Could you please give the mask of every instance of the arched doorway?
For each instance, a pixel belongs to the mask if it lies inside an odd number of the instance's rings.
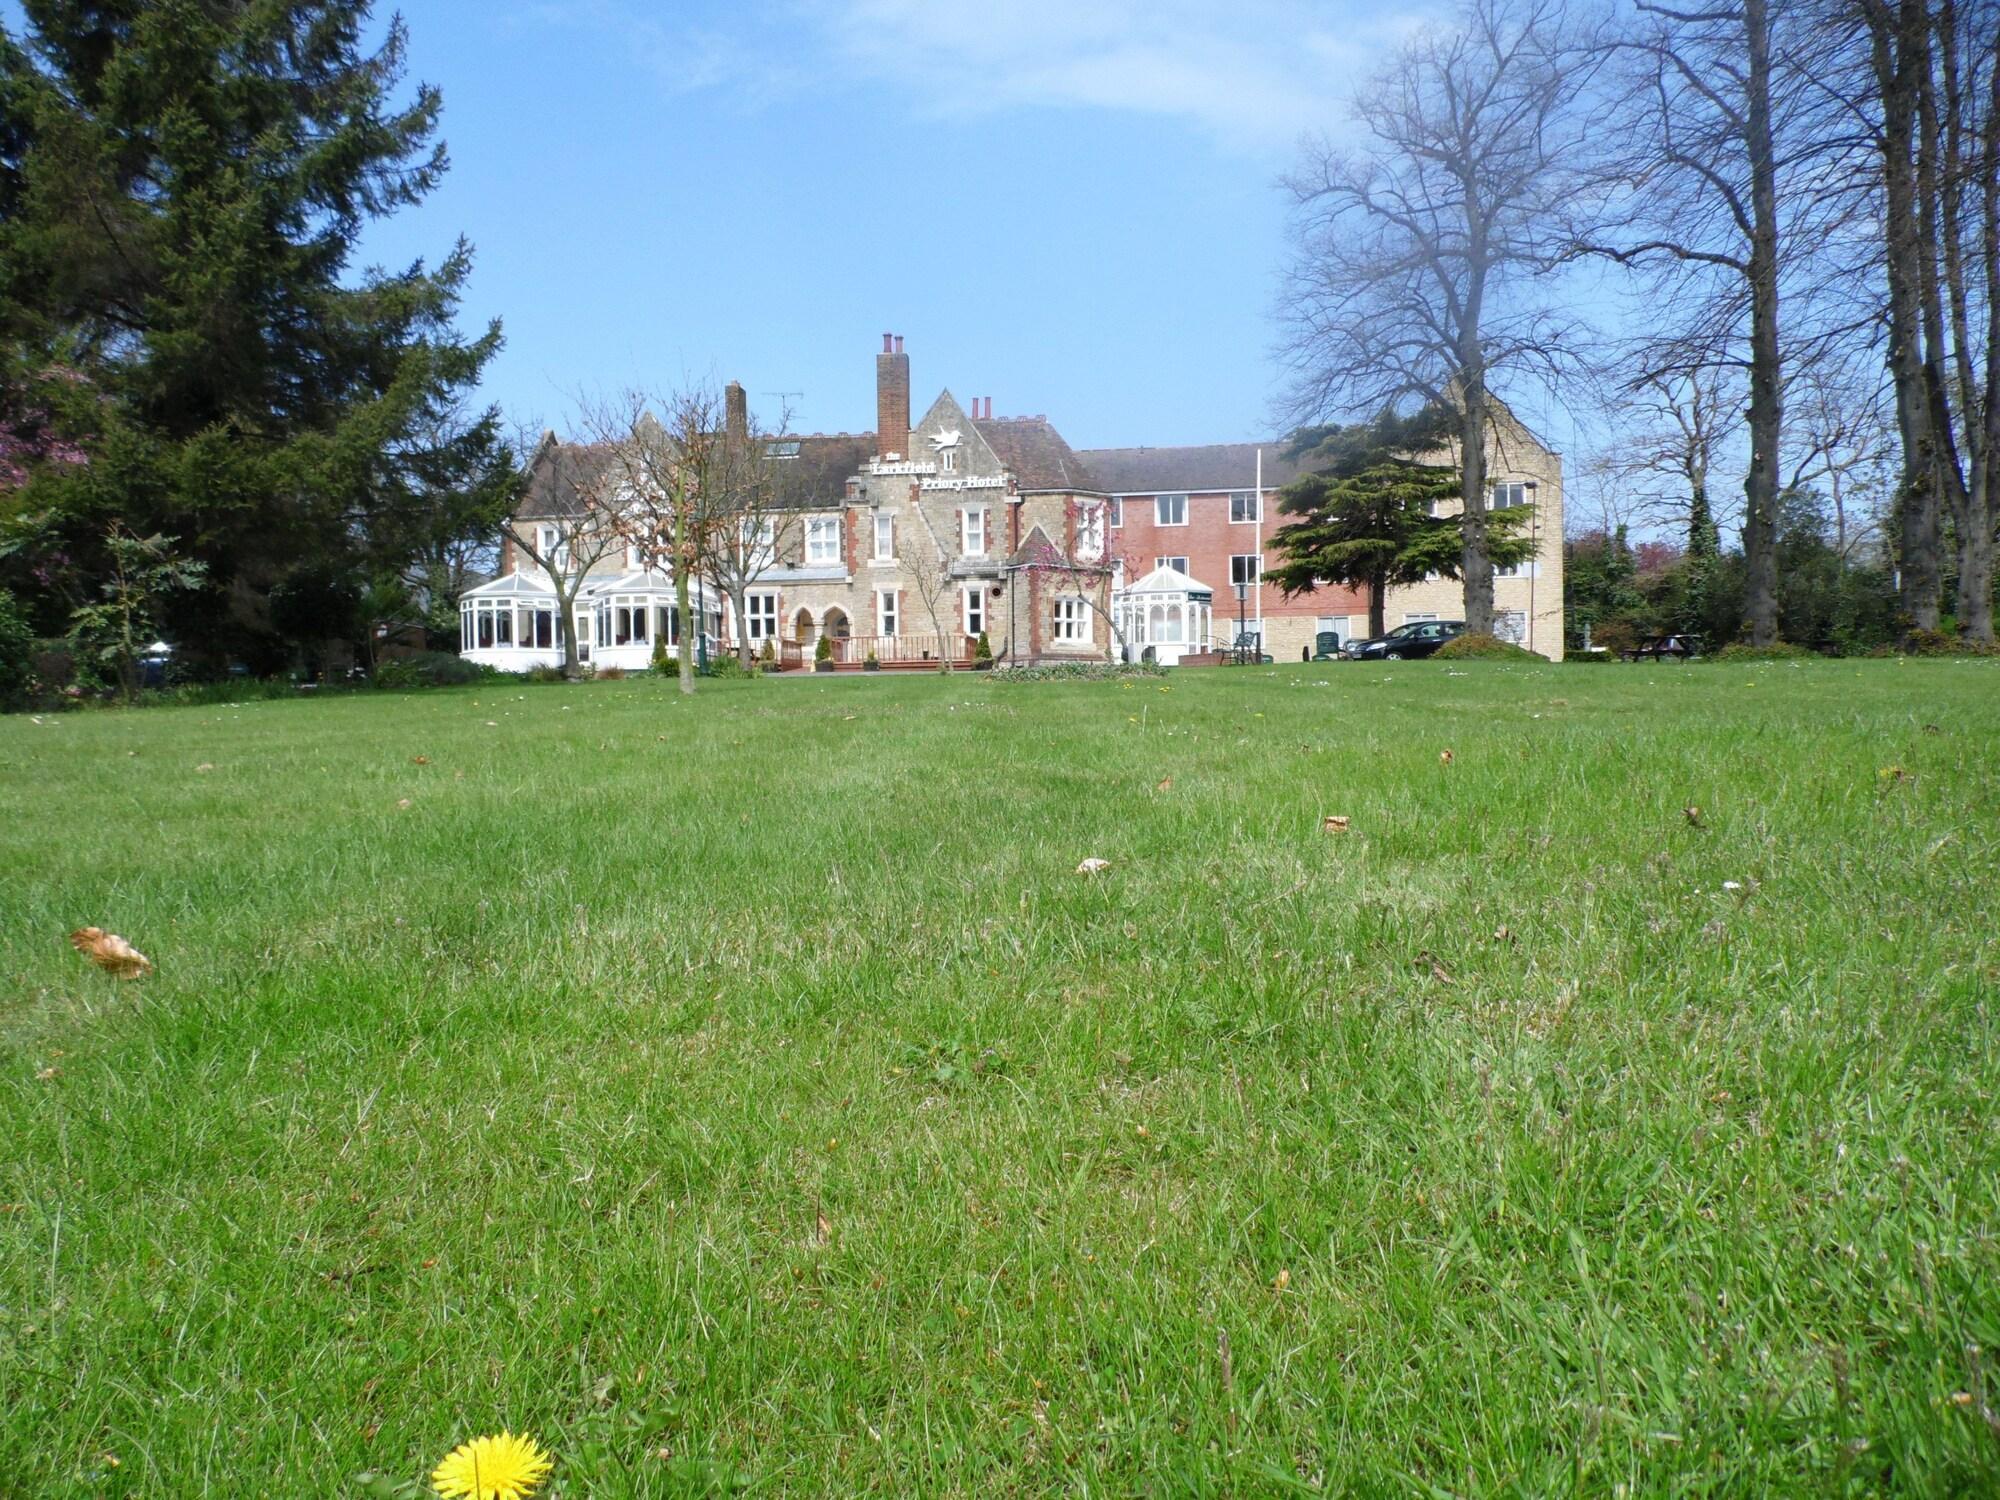
[[[839,606],[828,607],[823,617],[822,627],[827,634],[838,640],[847,640],[851,634],[851,625],[844,611]]]
[[[801,607],[796,613],[794,620],[794,640],[803,646],[811,646],[815,641],[813,616],[808,608]]]

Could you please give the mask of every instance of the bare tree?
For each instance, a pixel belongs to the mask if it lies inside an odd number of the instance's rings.
[[[1833,532],[1833,547],[1844,563],[1879,535],[1886,476],[1898,450],[1893,418],[1884,407],[1885,392],[1879,373],[1866,372],[1845,361],[1818,360],[1795,373],[1786,397],[1794,435],[1786,491],[1820,490],[1827,500]]]
[[[1556,249],[1549,227],[1579,194],[1591,125],[1579,106],[1603,55],[1561,0],[1470,0],[1453,25],[1419,33],[1363,92],[1355,105],[1363,140],[1357,151],[1312,142],[1288,183],[1296,251],[1284,293],[1282,352],[1293,378],[1292,421],[1370,418],[1385,408],[1431,403],[1456,413],[1462,500],[1462,568],[1468,629],[1492,630],[1493,572],[1487,548],[1486,442],[1493,431],[1491,385],[1509,376],[1555,377],[1570,360],[1579,330],[1544,278]]]
[[[616,472],[600,447],[559,443],[553,431],[545,431],[540,438],[521,446],[529,453],[522,506],[501,522],[501,533],[548,577],[557,602],[557,635],[562,644],[565,675],[573,679],[582,673],[575,626],[575,603],[592,569],[625,546],[622,524],[618,515]]]
[[[897,546],[903,574],[925,611],[939,644],[939,671],[950,671],[952,653],[946,648],[948,637],[959,632],[945,628],[947,616],[939,611],[960,581],[954,566],[957,549],[940,535],[938,521],[925,508],[921,492],[913,482],[907,512],[916,524],[899,532]]]
[[[789,428],[789,411],[782,412],[775,430],[766,431],[749,411],[741,386],[733,384],[725,390],[724,430],[709,467],[706,483],[696,496],[695,557],[701,573],[718,587],[730,603],[740,661],[746,668],[752,664],[752,647],[748,633],[747,593],[779,560],[799,550],[803,507],[815,498],[810,492],[816,470],[800,457],[778,457],[772,452]]]
[[[1670,528],[1685,539],[1692,530],[1729,519],[1717,511],[1710,481],[1742,419],[1742,392],[1726,365],[1710,364],[1679,370],[1647,371],[1626,390],[1622,413],[1624,428],[1599,466],[1605,480],[1621,489],[1627,507],[1614,519]]]

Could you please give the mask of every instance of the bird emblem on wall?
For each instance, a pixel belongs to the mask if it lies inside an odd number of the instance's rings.
[[[961,433],[959,429],[948,429],[932,435],[929,440],[934,449],[940,452],[958,446],[961,440]]]

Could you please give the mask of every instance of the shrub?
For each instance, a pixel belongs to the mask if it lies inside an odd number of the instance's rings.
[[[1719,661],[1773,661],[1794,660],[1808,658],[1813,654],[1803,647],[1790,643],[1781,642],[1765,647],[1759,647],[1741,642],[1728,645],[1715,654],[1713,659]]]
[[[567,680],[562,668],[546,665],[535,665],[525,675],[525,680],[538,684],[560,684]]]
[[[815,662],[830,662],[834,653],[832,639],[823,633],[818,639],[814,652]]]
[[[759,660],[767,669],[776,663],[776,655],[774,642],[766,636],[758,656]]]
[[[678,671],[678,654],[670,654],[663,635],[655,638],[650,660],[650,670],[657,675],[672,675]]]
[[[1952,632],[1942,630],[1914,629],[1906,635],[1899,652],[1891,653],[1917,657],[1987,656],[1996,654],[1996,647],[1968,640]]]
[[[1444,660],[1464,660],[1483,659],[1539,661],[1540,657],[1520,646],[1483,633],[1464,633],[1449,642],[1434,653],[1434,658]]]
[[[13,709],[25,706],[35,677],[35,641],[11,594],[0,589],[0,709]]]
[[[372,679],[377,687],[393,690],[470,684],[493,679],[499,675],[496,669],[485,667],[448,652],[420,652],[385,661],[378,665]]]
[[[597,669],[594,675],[596,680],[603,681],[620,681],[625,680],[627,673],[624,668],[617,666],[605,666]]]
[[[979,634],[975,644],[974,657],[975,661],[985,661],[989,662],[994,658],[987,633],[982,630]]]
[[[709,659],[708,676],[720,679],[742,679],[759,675],[757,667],[745,667],[737,653],[730,651],[712,655]]]

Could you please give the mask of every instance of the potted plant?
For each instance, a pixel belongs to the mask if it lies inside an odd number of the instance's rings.
[[[875,651],[871,648],[866,655],[863,665],[864,671],[873,672],[879,672],[881,668],[879,659]]]
[[[766,671],[775,670],[776,654],[772,640],[767,636],[764,640],[758,658],[760,664]]]
[[[818,639],[814,654],[816,672],[831,672],[834,670],[832,638],[823,634]]]
[[[975,644],[973,665],[975,670],[990,670],[993,665],[993,656],[988,636],[985,631],[981,631],[976,640]]]

